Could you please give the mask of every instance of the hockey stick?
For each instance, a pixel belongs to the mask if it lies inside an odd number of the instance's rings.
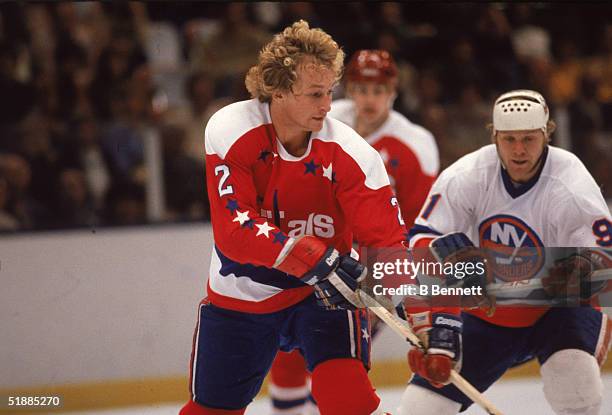
[[[392,329],[398,334],[416,347],[423,348],[420,340],[407,324],[407,323],[396,317],[375,299],[362,290],[358,289],[357,294],[362,301],[366,306]],[[473,386],[458,373],[454,370],[451,370],[450,381],[454,385],[470,399],[477,404],[491,415],[504,415]]]
[[[486,288],[487,292],[494,295],[503,294],[508,294],[521,293],[527,291],[531,291],[544,288],[541,277],[536,279],[522,280],[512,282],[487,284]],[[600,269],[592,272],[589,279],[589,282],[600,282],[612,280],[612,269]]]

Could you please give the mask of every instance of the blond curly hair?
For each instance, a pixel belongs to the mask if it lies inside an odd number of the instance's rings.
[[[306,21],[299,20],[274,36],[273,40],[263,47],[259,54],[258,64],[250,68],[245,79],[246,88],[253,98],[257,98],[262,102],[270,102],[274,91],[289,91],[297,78],[297,69],[306,57],[312,57],[318,65],[331,69],[335,74],[337,82],[342,76],[344,53],[337,43],[327,33],[320,29],[311,29]]]

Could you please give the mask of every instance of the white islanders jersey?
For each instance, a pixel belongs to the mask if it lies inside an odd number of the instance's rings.
[[[430,192],[428,198],[411,231],[410,246],[422,246],[433,237],[453,232],[463,232],[478,246],[495,250],[496,255],[493,273],[496,280],[513,281],[541,276],[555,259],[552,253],[540,247],[590,247],[609,248],[612,244],[612,224],[610,212],[596,183],[583,164],[574,154],[548,145],[543,156],[544,160],[535,176],[529,182],[516,186],[502,167],[495,144],[490,144],[461,158],[441,173]],[[478,310],[469,312],[495,324],[518,327],[531,325],[543,314],[545,308],[527,308],[523,309],[501,308],[490,318]],[[505,261],[497,259],[506,255]]]
[[[430,191],[427,201],[416,221],[417,229],[413,230],[412,246],[430,230],[435,234],[443,234],[457,231],[466,233],[476,245],[486,247],[488,242],[505,246],[588,247],[608,247],[612,245],[611,215],[599,188],[581,161],[573,153],[548,145],[543,165],[532,180],[518,187],[514,186],[506,172],[502,168],[495,145],[491,144],[463,157],[442,172]]]

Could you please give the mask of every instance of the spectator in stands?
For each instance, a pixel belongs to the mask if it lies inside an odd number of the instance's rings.
[[[602,108],[604,115],[604,123],[602,127],[608,134],[609,140],[612,141],[612,23],[608,23],[602,30],[600,51],[590,59],[587,65],[587,70],[597,81],[596,96],[598,101],[602,104]]]
[[[187,155],[201,163],[204,155],[203,129],[210,113],[232,101],[247,98],[243,80],[244,71],[255,62],[257,50],[270,39],[269,30],[302,17],[330,32],[347,53],[363,47],[390,49],[397,59],[400,72],[396,108],[432,131],[439,142],[442,168],[466,150],[472,141],[468,137],[480,120],[482,103],[503,90],[530,87],[548,93],[553,113],[568,106],[568,122],[559,124],[559,136],[570,140],[608,198],[612,196],[610,167],[612,150],[612,25],[605,18],[610,6],[596,4],[574,10],[571,5],[544,4],[488,4],[466,5],[427,4],[415,11],[398,2],[374,3],[315,3],[303,2],[253,5],[245,3],[170,6],[143,2],[59,2],[51,3],[11,2],[0,5],[0,89],[6,98],[0,101],[0,158],[9,158],[12,172],[5,179],[8,189],[3,210],[18,220],[20,228],[33,229],[55,226],[51,213],[55,208],[60,173],[67,169],[81,170],[96,213],[105,218],[117,217],[105,212],[105,201],[130,186],[146,184],[142,139],[146,132],[159,132],[162,124],[176,124],[185,130],[185,145],[177,160]],[[274,10],[273,16],[254,18],[254,10]],[[15,186],[14,174],[28,178],[26,186]],[[127,215],[132,223],[145,220],[141,213]],[[174,208],[177,217],[184,218],[184,208]],[[114,185],[121,187],[109,198],[107,194]],[[145,205],[136,202],[132,214]],[[566,36],[569,24],[573,29],[571,39]],[[188,103],[182,89],[187,82]],[[474,21],[470,27],[456,23]],[[186,38],[176,33],[193,34]]]
[[[163,162],[167,220],[200,220],[209,218],[209,208],[206,193],[201,190],[206,189],[204,160],[196,160],[189,156],[184,149],[186,135],[184,127],[169,124],[161,127],[160,133],[163,152]],[[199,139],[203,148],[203,134]]]
[[[106,224],[122,226],[131,225],[140,225],[146,222],[145,190],[143,186],[132,183],[119,183],[111,188],[107,195],[107,208]]]
[[[281,3],[281,18],[277,25],[273,29],[272,27],[273,32],[277,32],[287,26],[300,19],[307,20],[312,27],[321,27],[323,23],[319,15],[318,15],[312,2],[301,2],[287,2]]]
[[[475,21],[476,29],[473,45],[477,45],[476,56],[482,63],[482,69],[486,76],[486,88],[493,96],[504,91],[518,88],[521,84],[519,69],[513,47],[511,35],[512,28],[503,10],[501,10],[500,4],[484,4],[480,14]]]
[[[101,144],[105,157],[109,162],[109,168],[114,182],[132,182],[143,184],[142,172],[144,168],[144,136],[151,127],[150,122],[150,97],[142,96],[134,82],[128,82],[114,90],[111,100],[113,110],[116,116],[103,132],[101,138]]]
[[[128,78],[114,88],[111,97],[111,104],[112,116],[107,124],[103,127],[100,142],[104,156],[107,161],[111,177],[110,200],[114,203],[107,208],[111,210],[110,217],[120,221],[120,224],[130,224],[143,223],[145,219],[144,188],[148,179],[144,157],[144,144],[146,136],[150,134],[156,134],[155,115],[152,104],[153,90],[149,71],[145,63],[134,67]],[[143,194],[142,200],[138,195],[129,196],[130,189]]]
[[[60,164],[61,168],[76,169],[82,171],[88,191],[91,195],[93,207],[96,212],[100,212],[104,207],[104,200],[111,183],[111,174],[108,166],[109,162],[105,156],[100,144],[100,135],[99,126],[96,120],[90,116],[84,116],[75,120],[70,128],[71,134],[67,139],[66,148],[61,157]]]
[[[20,125],[19,146],[19,153],[25,160],[29,167],[31,178],[28,188],[28,193],[39,205],[48,209],[52,206],[55,199],[56,188],[60,167],[58,163],[59,150],[58,137],[52,137],[52,118],[37,109],[27,116]],[[50,218],[44,217],[46,223]]]
[[[43,228],[48,224],[43,220],[46,212],[45,208],[36,202],[30,195],[29,190],[31,179],[31,174],[30,167],[25,159],[18,155],[13,153],[0,154],[0,169],[5,179],[8,186],[8,197],[5,206],[5,210],[19,222],[19,229],[26,229]]]
[[[243,83],[245,73],[257,59],[257,53],[266,42],[270,40],[270,34],[263,29],[251,23],[247,15],[247,3],[232,2],[227,4],[218,32],[205,41],[196,40],[190,52],[190,63],[192,70],[206,72],[213,77],[217,85],[216,96],[232,96],[239,100],[249,98]]]
[[[453,68],[452,70],[444,71],[444,79],[443,77],[445,101],[457,103],[463,98],[464,87],[469,86],[484,89],[485,79],[482,68],[482,64],[475,55],[475,48],[473,42],[466,34],[455,39],[452,43],[447,67]],[[479,95],[483,93],[478,91]],[[487,104],[487,111],[489,110]]]
[[[112,118],[113,114],[113,104],[111,95],[115,89],[133,78],[137,71],[145,69],[147,63],[144,51],[140,45],[135,32],[130,28],[124,25],[120,25],[113,30],[112,37],[109,44],[102,52],[98,61],[94,79],[92,85],[92,97],[98,116],[105,120]]]
[[[15,231],[19,229],[19,223],[15,217],[9,212],[8,207],[8,203],[10,198],[9,193],[9,188],[8,183],[4,176],[2,171],[0,168],[0,231]]]
[[[56,209],[53,218],[55,227],[62,228],[68,228],[98,225],[99,221],[94,210],[92,201],[83,172],[76,169],[67,169],[60,174],[57,189],[57,194]]]
[[[197,72],[190,75],[187,80],[185,86],[185,92],[188,99],[188,105],[172,109],[164,116],[165,120],[171,123],[182,125],[185,129],[185,151],[187,155],[201,163],[204,163],[204,128],[211,115],[223,106],[230,103],[230,99],[214,99],[214,89],[215,85],[213,80],[210,76],[203,72]]]
[[[75,41],[68,37],[60,38],[60,40],[55,51],[56,64],[57,107],[59,116],[63,119],[70,119],[75,116],[81,114],[92,114],[94,110],[90,98],[90,87],[92,79],[92,73],[88,65],[86,52]]]
[[[487,125],[491,116],[490,109],[490,105],[484,97],[479,84],[471,83],[462,83],[460,86],[457,99],[453,100],[451,104],[446,106],[447,119],[446,128],[448,140],[441,150],[441,164],[447,166],[462,156],[483,146],[490,143],[490,138],[483,126]]]
[[[551,58],[551,40],[550,35],[547,30],[537,23],[534,11],[534,5],[526,3],[515,3],[511,5],[511,12],[513,16],[513,26],[511,35],[512,45],[515,55],[519,62],[525,65],[529,65],[532,61],[541,59],[548,60]]]
[[[555,57],[549,81],[549,92],[550,102],[554,105],[566,106],[577,98],[584,66],[580,57],[577,43],[571,37],[564,37],[553,43],[554,57]]]
[[[389,51],[392,56],[398,56],[396,60],[398,71],[397,99],[394,102],[394,108],[405,115],[414,114],[417,110],[420,103],[417,94],[417,70],[414,65],[403,57],[402,50],[402,45],[395,31],[391,30],[380,30],[376,38],[376,49]]]
[[[35,104],[36,100],[35,90],[31,84],[19,79],[18,74],[18,58],[20,51],[18,46],[8,40],[0,40],[0,89],[4,97],[0,102],[0,132],[3,132],[8,126],[16,124],[32,110]],[[4,141],[5,137],[0,137],[0,140]]]
[[[582,80],[579,97],[569,106],[570,120],[570,128],[572,143],[572,151],[582,160],[601,187],[605,198],[612,198],[612,176],[609,171],[612,164],[612,144],[603,132],[604,118],[602,105],[598,99],[597,93],[599,84],[596,76],[587,72]]]
[[[419,107],[417,116],[415,122],[421,124],[433,134],[439,142],[445,142],[447,137],[446,130],[446,112],[444,108],[441,104],[442,92],[442,86],[438,71],[434,68],[423,68],[419,73],[417,84],[417,89],[419,97]]]

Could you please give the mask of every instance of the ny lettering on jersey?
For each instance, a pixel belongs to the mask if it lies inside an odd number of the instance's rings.
[[[507,282],[528,279],[534,277],[541,271],[546,260],[546,252],[543,248],[543,243],[535,231],[526,223],[517,217],[510,215],[495,215],[481,222],[479,229],[479,241],[481,247],[487,248],[492,257],[490,266],[495,278]]]

